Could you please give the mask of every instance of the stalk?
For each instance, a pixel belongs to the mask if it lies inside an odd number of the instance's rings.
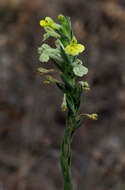
[[[66,126],[65,133],[64,131],[64,136],[62,141],[61,150],[61,165],[62,173],[64,180],[64,190],[73,190],[72,178],[71,171],[71,146],[73,130],[72,121],[72,117],[69,112],[68,114],[67,112]]]

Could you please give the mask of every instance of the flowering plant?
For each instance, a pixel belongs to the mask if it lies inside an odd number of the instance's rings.
[[[86,81],[82,81],[76,82],[77,77],[82,77],[88,73],[88,68],[83,65],[82,60],[78,59],[78,55],[84,51],[85,49],[84,45],[78,43],[76,38],[73,33],[70,18],[66,16],[60,15],[58,17],[59,24],[55,23],[52,18],[48,17],[40,21],[40,25],[44,28],[45,32],[43,36],[43,42],[41,46],[38,50],[40,57],[40,62],[47,62],[50,60],[55,64],[58,70],[52,69],[46,69],[42,67],[38,68],[40,75],[45,75],[44,83],[48,84],[55,83],[56,85],[62,92],[64,94],[61,106],[62,111],[66,111],[66,127],[64,136],[62,141],[60,158],[61,162],[62,173],[64,178],[64,190],[71,190],[73,189],[71,173],[71,144],[73,135],[78,128],[82,126],[87,119],[97,120],[97,114],[79,114],[82,92],[85,90],[89,90],[89,86]],[[55,48],[50,47],[48,44],[44,43],[49,37],[55,38]],[[51,74],[55,72],[58,72],[60,76],[61,80],[56,80]]]

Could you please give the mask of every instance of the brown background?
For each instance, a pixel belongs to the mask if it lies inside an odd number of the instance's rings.
[[[0,0],[0,190],[63,190],[63,182],[60,170],[59,159],[59,149],[65,126],[65,115],[61,112],[60,107],[62,99],[62,93],[54,86],[45,86],[36,70],[40,64],[38,58],[37,49],[41,44],[43,30],[39,25],[39,21],[46,16],[51,16],[55,21],[58,14],[62,13],[71,17],[74,32],[80,42],[86,46],[86,50],[81,57],[86,66],[89,68],[89,73],[86,78],[91,87],[90,91],[84,94],[82,103],[81,112],[97,112],[100,120],[87,122],[86,125],[79,129],[74,137],[72,145],[73,153],[73,179],[76,190],[125,190],[125,0],[118,0],[52,0]]]

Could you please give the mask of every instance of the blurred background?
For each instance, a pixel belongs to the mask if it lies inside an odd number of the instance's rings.
[[[62,99],[62,93],[53,85],[45,86],[36,70],[40,65],[37,50],[41,43],[43,31],[39,24],[40,19],[49,16],[56,20],[57,15],[61,13],[71,17],[74,32],[80,42],[85,45],[86,50],[81,57],[84,63],[89,69],[87,77],[82,79],[90,82],[91,90],[84,94],[81,108],[81,112],[95,113],[99,113],[99,121],[88,121],[85,126],[81,127],[75,134],[72,145],[73,153],[72,165],[73,179],[75,189],[96,190],[125,190],[125,0],[120,0],[47,0],[0,0],[0,190],[63,190],[63,180],[61,174],[59,162],[59,150],[65,127],[65,114],[61,112],[60,106]]]

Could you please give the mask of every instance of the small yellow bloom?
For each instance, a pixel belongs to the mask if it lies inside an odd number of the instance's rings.
[[[58,72],[56,70],[52,69],[47,69],[40,67],[36,70],[38,70],[39,73],[40,71],[40,76],[47,74],[51,72]]]
[[[82,44],[78,44],[76,38],[74,37],[73,36],[72,40],[69,45],[67,45],[65,49],[66,53],[70,55],[75,56],[84,51],[85,49],[85,48]]]
[[[50,17],[46,17],[45,19],[40,21],[40,26],[44,27],[42,28],[49,27],[50,27],[54,29],[59,29],[60,27],[60,25],[55,23]]]
[[[94,113],[92,114],[81,114],[81,116],[83,116],[89,119],[96,120],[98,119],[98,114]]]

